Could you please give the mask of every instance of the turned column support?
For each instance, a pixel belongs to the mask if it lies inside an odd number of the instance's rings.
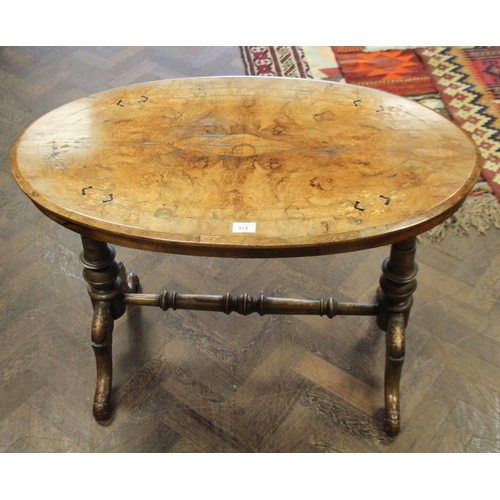
[[[93,406],[93,413],[96,420],[101,421],[108,419],[111,414],[110,401],[112,381],[112,334],[115,320],[123,315],[126,309],[124,298],[125,292],[135,292],[138,285],[138,278],[132,273],[126,274],[125,268],[121,262],[115,260],[116,251],[113,247],[104,242],[82,236],[83,251],[81,255],[81,260],[84,267],[83,276],[88,285],[88,290],[94,309],[91,333],[92,345],[96,359],[97,376],[95,396]]]
[[[383,263],[378,294],[379,312],[377,319],[378,326],[386,332],[386,356],[384,392],[385,392],[385,430],[390,435],[397,435],[400,431],[401,426],[400,409],[400,381],[402,368],[405,356],[405,329],[407,325],[413,300],[412,295],[416,289],[417,285],[416,277],[418,272],[418,268],[415,262],[416,244],[416,238],[392,244],[390,256]]]
[[[260,296],[254,297],[247,294],[237,295],[203,295],[170,293],[166,291],[158,294],[137,294],[139,280],[134,273],[127,274],[124,265],[115,259],[115,248],[104,242],[82,236],[83,250],[81,257],[84,268],[83,274],[94,309],[91,333],[93,349],[96,357],[97,377],[93,411],[95,419],[99,421],[107,420],[111,415],[110,401],[112,382],[112,336],[114,321],[125,313],[127,304],[159,307],[164,310],[186,309],[193,310],[220,311],[228,314],[235,312],[244,315],[253,313],[264,314],[300,314],[325,316],[332,318],[338,315],[376,315],[378,327],[386,332],[385,395],[385,430],[390,435],[398,435],[401,426],[400,409],[400,378],[405,355],[405,331],[413,301],[412,295],[417,285],[416,278],[418,270],[415,260],[416,244],[415,238],[391,245],[390,255],[383,264],[376,304],[357,304],[337,302],[332,298],[311,300]]]

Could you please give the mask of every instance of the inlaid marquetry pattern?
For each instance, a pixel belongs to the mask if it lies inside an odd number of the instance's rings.
[[[79,232],[78,225],[92,228],[105,241],[146,249],[221,256],[267,257],[276,252],[283,256],[337,253],[341,244],[350,251],[391,242],[390,234],[403,230],[421,234],[449,217],[472,187],[479,173],[478,155],[472,142],[461,130],[436,113],[409,100],[365,87],[292,78],[227,77],[168,80],[122,87],[76,100],[47,114],[27,128],[14,147],[11,155],[13,172],[22,189],[51,218]],[[256,229],[243,237],[234,234],[233,223],[250,222]]]
[[[0,338],[0,450],[4,452],[58,451],[259,452],[499,452],[500,310],[500,232],[493,230],[483,237],[451,237],[440,245],[420,245],[417,253],[420,275],[406,341],[406,357],[402,378],[403,429],[394,441],[382,432],[384,337],[371,318],[283,317],[161,310],[157,308],[132,308],[115,324],[115,397],[119,410],[108,427],[95,423],[91,411],[95,379],[95,362],[90,343],[91,308],[82,274],[80,238],[42,216],[16,186],[9,167],[9,149],[22,129],[45,112],[75,99],[119,85],[168,77],[244,74],[238,48],[99,48],[0,48],[0,156],[0,274],[2,280]],[[241,260],[172,256],[117,248],[117,256],[141,276],[144,291],[159,292],[165,289],[186,293],[271,295],[308,298],[333,296],[340,301],[373,301],[386,248],[332,257],[263,260]]]

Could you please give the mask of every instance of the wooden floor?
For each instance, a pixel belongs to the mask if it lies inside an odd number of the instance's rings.
[[[402,378],[403,429],[399,437],[391,440],[383,433],[381,419],[385,340],[372,318],[259,317],[132,308],[116,324],[114,344],[114,398],[117,408],[114,418],[106,427],[95,422],[91,414],[95,377],[94,358],[90,343],[91,306],[81,274],[79,237],[43,217],[17,187],[10,172],[9,151],[17,135],[33,120],[65,102],[116,86],[171,77],[245,74],[238,47],[56,47],[0,47],[0,276],[3,284],[0,294],[0,452],[500,452],[500,231],[492,228],[486,236],[450,237],[442,244],[420,244],[417,256],[420,268],[419,283],[407,336],[407,355]],[[163,255],[117,248],[118,258],[140,275],[144,293],[169,291],[220,294],[229,292],[313,298],[332,297],[344,301],[373,301],[383,259],[389,254],[386,247],[369,251],[328,257],[273,260],[237,260]]]

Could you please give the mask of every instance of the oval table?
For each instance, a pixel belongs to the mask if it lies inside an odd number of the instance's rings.
[[[369,88],[311,80],[264,77],[212,77],[149,82],[110,90],[64,105],[38,119],[23,132],[12,149],[11,164],[18,185],[46,216],[82,236],[84,276],[93,305],[92,342],[97,364],[97,384],[93,409],[96,420],[109,419],[112,368],[111,337],[114,320],[124,314],[127,304],[153,305],[166,309],[187,309],[266,314],[374,315],[387,340],[385,379],[385,427],[392,436],[400,431],[399,384],[404,355],[405,331],[416,285],[417,266],[415,262],[416,236],[445,221],[459,208],[479,177],[481,161],[476,146],[463,131],[444,117],[408,99]],[[115,259],[114,244],[158,252],[241,258],[266,258],[325,255],[391,245],[390,255],[384,262],[376,304],[337,303],[333,298],[307,300],[243,295],[146,294],[138,293],[138,278]]]

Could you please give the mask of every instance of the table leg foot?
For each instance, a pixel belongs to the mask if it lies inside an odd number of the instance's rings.
[[[378,293],[379,313],[377,319],[378,326],[386,332],[385,396],[385,431],[392,436],[399,434],[401,428],[400,405],[400,381],[405,352],[405,331],[408,321],[411,307],[413,302],[412,295],[417,285],[416,277],[418,272],[418,268],[415,262],[416,240],[412,239],[391,245],[391,256],[385,260],[382,267],[383,273],[380,279],[380,288]]]
[[[124,265],[120,262],[115,260],[115,251],[113,247],[104,242],[82,236],[83,250],[81,259],[84,267],[83,275],[88,284],[88,290],[94,309],[91,334],[93,348],[96,360],[97,376],[95,396],[93,406],[93,413],[96,421],[105,421],[111,417],[112,359],[112,336],[114,320],[120,318],[125,312],[126,306],[123,294],[137,292],[139,285],[139,278],[133,273],[127,273]]]
[[[117,261],[119,268],[119,276],[123,284],[124,293],[135,293],[139,290],[140,282],[139,278],[134,272],[127,273],[126,269],[123,263],[119,261]]]
[[[97,371],[97,377],[95,394],[93,406],[93,412],[94,418],[98,421],[103,421],[109,419],[111,415],[110,398],[111,394],[112,374],[112,334],[114,323],[110,302],[96,301],[94,308],[94,315],[92,325],[92,346],[95,354]]]
[[[390,315],[386,335],[386,354],[385,377],[385,419],[384,421],[386,433],[392,436],[399,434],[401,428],[400,407],[400,384],[401,372],[404,360],[405,352],[405,322],[403,314]]]

